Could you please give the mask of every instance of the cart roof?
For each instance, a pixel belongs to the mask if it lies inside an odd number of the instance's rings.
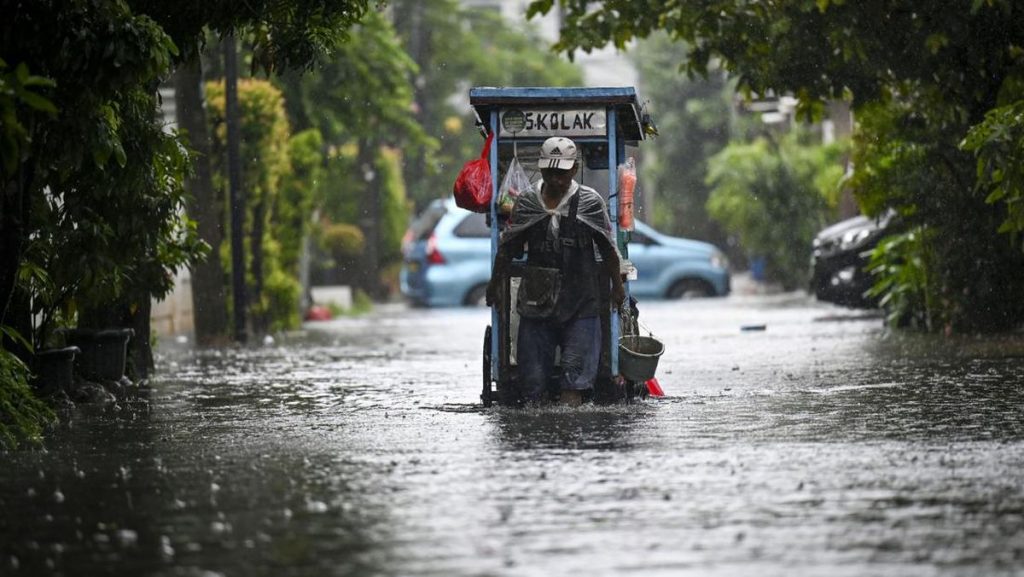
[[[617,117],[617,125],[626,141],[636,141],[643,140],[645,135],[642,126],[642,113],[635,87],[474,87],[470,89],[470,102],[480,119],[486,119],[492,111],[515,106],[571,107],[584,105],[589,106],[604,106],[613,108]]]

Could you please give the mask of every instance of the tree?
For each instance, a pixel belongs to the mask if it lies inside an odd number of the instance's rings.
[[[404,171],[410,197],[420,209],[434,199],[450,195],[455,178],[463,163],[479,155],[482,141],[471,137],[479,132],[465,98],[470,86],[567,86],[583,84],[580,68],[551,54],[546,45],[531,28],[507,22],[496,12],[465,7],[455,0],[395,0],[395,26],[406,49],[418,66],[418,73],[413,84],[415,118],[422,126],[425,133],[438,139],[439,145],[435,150],[407,151]]]
[[[924,226],[929,232],[901,247],[919,247],[935,259],[929,280],[931,328],[952,331],[995,331],[1021,325],[1024,307],[1012,294],[1024,292],[1024,255],[1008,249],[1011,239],[996,232],[1008,218],[1007,203],[985,203],[988,194],[978,191],[974,158],[958,147],[971,127],[983,122],[988,111],[1023,99],[1024,29],[1019,26],[1024,6],[1008,0],[979,0],[969,4],[948,0],[923,4],[906,0],[859,2],[820,0],[753,4],[739,0],[699,4],[615,0],[598,3],[561,0],[565,15],[559,50],[592,49],[610,41],[621,47],[632,38],[663,29],[693,47],[684,67],[691,74],[703,73],[714,58],[736,78],[740,90],[750,94],[793,93],[800,99],[800,112],[812,116],[822,111],[824,99],[850,98],[859,121],[854,151],[855,175],[851,183],[863,208],[872,215],[890,208],[898,211],[911,231]],[[550,11],[554,0],[533,1],[530,13]],[[925,259],[915,258],[901,266],[914,266]],[[886,185],[899,182],[897,190]]]
[[[24,61],[9,72],[7,63],[0,59],[0,150],[2,154],[0,190],[0,253],[0,327],[5,331],[0,336],[0,355],[13,355],[13,350],[23,359],[28,356],[25,338],[18,331],[31,331],[30,321],[25,314],[14,315],[17,320],[11,328],[5,325],[9,308],[18,284],[19,271],[24,253],[32,203],[30,192],[35,177],[31,167],[21,167],[32,150],[34,126],[43,115],[56,116],[58,108],[39,91],[52,89],[55,83],[49,78],[32,75]],[[7,359],[0,358],[0,362],[9,363],[10,370],[16,373],[19,368],[28,368],[24,362],[12,357]]]
[[[277,0],[247,0],[241,7],[238,3],[225,0],[182,0],[170,3],[159,0],[125,0],[134,13],[147,16],[159,25],[179,48],[181,60],[188,61],[199,54],[205,42],[207,32],[223,35],[237,32],[237,36],[248,35],[254,51],[252,62],[253,68],[266,71],[307,70],[315,64],[332,55],[347,39],[348,30],[371,12],[369,0],[291,0],[284,2]]]
[[[290,171],[283,180],[280,200],[275,207],[276,220],[275,224],[276,234],[281,245],[281,268],[294,275],[298,274],[304,245],[311,232],[312,219],[322,205],[323,151],[323,139],[318,129],[310,128],[293,135],[288,144]]]
[[[47,95],[54,105],[48,117],[32,116],[19,159],[4,165],[2,227],[11,240],[3,247],[6,258],[0,274],[4,317],[0,321],[24,328],[31,312],[28,304],[82,313],[78,321],[101,322],[100,301],[108,298],[112,316],[136,316],[140,299],[165,293],[167,273],[200,255],[187,228],[179,229],[180,182],[185,170],[184,159],[172,136],[161,131],[155,116],[157,79],[168,70],[175,46],[151,19],[131,13],[123,3],[93,0],[68,5],[45,2],[18,5],[4,22],[4,55],[26,63],[54,82]],[[13,312],[7,307],[15,293],[10,279],[22,268],[47,272],[58,281],[22,286],[47,289],[46,294],[18,296]],[[38,347],[46,344],[46,323],[33,339]]]
[[[380,149],[377,159],[375,169],[379,181],[380,207],[379,230],[376,250],[380,265],[380,279],[389,293],[397,295],[398,289],[399,270],[402,261],[401,242],[409,221],[410,207],[401,165],[402,155],[401,150],[385,147]]]
[[[254,34],[258,64],[261,68],[308,67],[318,55],[329,53],[344,37],[346,28],[366,14],[367,0],[278,2],[267,0],[247,2],[244,10],[227,1],[156,2],[141,0],[38,1],[5,3],[0,24],[0,112],[2,116],[0,178],[0,323],[5,335],[0,347],[0,362],[17,377],[0,379],[0,386],[17,398],[25,391],[9,383],[25,381],[28,362],[12,362],[12,353],[27,361],[32,348],[20,345],[10,326],[40,345],[46,335],[33,330],[32,302],[64,311],[63,323],[105,323],[118,316],[144,323],[135,342],[148,343],[148,298],[167,292],[171,270],[202,256],[192,228],[179,215],[187,159],[175,136],[164,133],[157,115],[157,85],[170,72],[174,59],[194,57],[206,30],[222,31],[246,30]],[[81,278],[56,283],[46,269],[52,257],[74,266]],[[5,393],[0,420],[16,415]],[[77,249],[78,261],[56,251],[58,245]],[[83,310],[73,304],[89,302]]]
[[[824,146],[810,143],[797,132],[786,136],[778,141],[772,136],[759,137],[749,144],[733,143],[709,159],[707,180],[711,190],[707,203],[707,212],[732,233],[738,235],[741,245],[753,255],[766,258],[768,277],[789,290],[805,287],[809,278],[809,264],[806,252],[793,250],[793,247],[810,246],[815,233],[831,219],[838,201],[839,185],[843,176],[843,168],[839,161],[845,147],[841,143]]]
[[[655,193],[646,211],[655,226],[672,234],[702,239],[720,246],[728,245],[727,236],[719,224],[709,217],[706,207],[710,188],[706,182],[709,158],[723,149],[730,140],[731,86],[722,73],[692,79],[680,74],[678,65],[685,60],[688,50],[685,45],[672,42],[666,34],[656,34],[637,45],[635,53],[643,95],[650,99],[650,108],[656,115],[660,133],[666,137],[653,139],[647,146],[642,167],[646,189]]]
[[[1019,100],[988,112],[984,121],[971,129],[962,145],[964,149],[974,153],[977,159],[978,186],[981,191],[987,193],[986,203],[1004,203],[1007,209],[1007,219],[999,226],[999,232],[1007,234],[1014,245],[1024,248],[1024,150],[1024,100]]]
[[[323,135],[326,157],[323,214],[333,223],[358,224],[365,237],[363,267],[351,273],[353,283],[376,297],[385,296],[379,272],[388,264],[389,254],[396,254],[398,245],[388,248],[386,231],[396,226],[403,227],[408,219],[408,206],[402,206],[400,212],[386,210],[386,202],[394,193],[378,167],[385,149],[400,150],[409,155],[427,154],[436,149],[437,143],[416,120],[413,111],[413,84],[418,68],[403,49],[390,23],[383,14],[371,12],[352,30],[348,40],[331,60],[309,75],[285,74],[279,80],[294,124],[299,128],[314,127]],[[387,218],[398,219],[388,223]]]
[[[175,75],[176,114],[181,137],[192,150],[192,171],[184,184],[191,197],[186,211],[197,223],[197,235],[211,247],[220,247],[224,238],[223,221],[221,217],[224,202],[219,190],[214,189],[210,154],[211,148],[204,101],[201,59],[197,56],[180,63]],[[227,298],[223,266],[220,258],[207,258],[194,264],[191,270],[191,278],[193,310],[202,313],[193,315],[196,342],[202,346],[225,343],[228,339]]]
[[[101,168],[125,161],[119,112],[109,101],[124,91],[136,88],[147,89],[155,107],[155,84],[168,70],[175,55],[191,56],[196,54],[205,30],[231,31],[242,27],[254,31],[259,64],[265,68],[307,67],[319,56],[327,53],[344,39],[344,31],[367,12],[366,0],[325,3],[312,1],[281,3],[265,1],[248,2],[244,11],[230,3],[198,1],[168,5],[162,2],[102,0],[88,0],[73,4],[49,1],[19,3],[4,13],[2,54],[16,66],[27,63],[28,68],[57,85],[53,92],[51,118],[40,118],[31,101],[17,107],[10,126],[27,126],[18,164],[7,163],[2,176],[4,191],[3,232],[7,239],[0,279],[0,323],[4,323],[29,229],[31,207],[44,187],[60,185],[89,161]],[[186,50],[179,53],[175,41]]]
[[[243,227],[245,242],[247,292],[251,302],[246,314],[254,331],[261,332],[297,327],[299,321],[298,312],[299,289],[298,282],[296,232],[301,236],[303,216],[308,219],[310,213],[298,214],[309,209],[298,187],[313,185],[301,178],[310,174],[295,174],[292,163],[292,138],[281,92],[268,81],[256,79],[246,79],[238,83],[239,121],[241,133],[242,183],[245,221]],[[222,153],[226,146],[225,105],[225,88],[223,82],[210,82],[207,87],[211,133],[215,135],[213,150],[214,183],[222,190],[226,187],[227,172]],[[224,269],[231,271],[231,259],[227,257],[228,246],[223,244],[220,248]],[[293,181],[291,198],[284,196],[285,182],[289,178]],[[297,220],[299,231],[289,229]],[[312,164],[317,164],[319,158],[313,158]]]
[[[918,91],[914,100],[895,100],[861,107],[852,160],[856,168],[849,182],[864,210],[873,215],[891,208],[897,211],[906,230],[901,241],[883,243],[872,259],[885,265],[873,265],[877,285],[887,289],[878,294],[893,320],[913,319],[911,326],[946,332],[994,331],[1016,327],[1024,318],[1024,303],[1016,296],[1024,290],[1024,280],[1018,271],[1024,267],[1024,253],[1013,246],[1012,237],[998,232],[1008,217],[1008,205],[988,202],[972,157],[958,146],[969,128],[965,115],[950,107],[934,104],[942,92],[938,87]],[[879,254],[890,248],[896,253],[890,256]],[[899,295],[914,295],[921,297],[908,300]],[[892,308],[897,301],[906,305]]]
[[[231,34],[237,32],[246,37],[254,52],[252,59],[253,68],[267,71],[307,70],[315,63],[329,57],[347,38],[348,29],[363,18],[369,8],[368,0],[333,0],[327,3],[316,0],[299,0],[292,2],[261,0],[249,1],[242,10],[234,3],[221,1],[189,0],[171,4],[149,0],[131,0],[135,9],[150,15],[164,28],[180,48],[180,73],[176,87],[179,123],[185,129],[191,146],[197,153],[195,176],[189,180],[188,188],[194,198],[188,212],[197,220],[200,237],[211,246],[220,246],[223,239],[219,212],[211,209],[220,205],[219,193],[213,187],[208,165],[209,137],[206,133],[207,122],[201,90],[203,79],[200,54],[208,34]],[[227,340],[226,290],[220,259],[212,258],[192,267],[193,309],[205,313],[197,316],[195,328],[199,344],[215,344]]]
[[[36,347],[47,346],[54,320],[86,329],[132,327],[138,337],[131,346],[130,374],[138,379],[149,375],[153,362],[148,336],[151,299],[165,297],[173,287],[173,271],[193,262],[208,249],[197,239],[193,222],[183,216],[186,196],[181,182],[187,170],[187,154],[176,139],[154,121],[155,99],[147,90],[125,90],[108,104],[118,119],[117,132],[122,141],[114,153],[122,158],[106,166],[86,164],[58,185],[51,185],[36,213],[37,232],[29,242],[28,260],[48,273],[53,289],[36,295],[33,311],[42,321],[36,328]]]
[[[821,99],[839,99],[851,95],[855,107],[894,94],[898,82],[918,82],[944,86],[952,99],[964,102],[992,103],[1007,74],[1022,58],[1015,54],[1022,32],[1017,24],[1022,8],[1007,0],[976,1],[970,7],[954,0],[931,2],[926,7],[910,0],[891,0],[883,2],[855,2],[820,0],[754,4],[741,0],[699,4],[658,2],[651,0],[613,0],[597,3],[578,0],[558,0],[565,12],[561,38],[555,48],[569,52],[577,48],[588,51],[611,42],[620,48],[635,37],[644,37],[657,30],[665,30],[675,39],[693,46],[684,68],[691,74],[703,74],[712,60],[718,61],[737,77],[741,91],[766,94],[774,90],[796,92],[805,112],[821,106]],[[529,15],[550,11],[555,0],[536,0],[530,4]],[[981,72],[1003,71],[995,77]]]
[[[378,274],[399,261],[399,238],[392,232],[405,230],[409,209],[406,194],[418,205],[450,193],[454,173],[469,155],[479,154],[479,143],[465,136],[475,132],[467,106],[452,104],[453,98],[470,83],[553,85],[582,82],[578,69],[543,52],[539,39],[485,11],[463,9],[455,0],[432,0],[428,2],[397,2],[393,11],[394,27],[380,14],[369,14],[350,34],[349,40],[337,58],[306,75],[284,74],[278,80],[286,96],[290,119],[296,128],[316,127],[323,135],[326,155],[323,179],[325,230],[338,231],[337,224],[356,224],[362,229],[363,265],[352,271],[349,255],[337,260],[346,264],[349,281],[379,295]],[[390,178],[386,168],[394,164],[402,167],[402,178]],[[350,238],[349,232],[329,238]]]

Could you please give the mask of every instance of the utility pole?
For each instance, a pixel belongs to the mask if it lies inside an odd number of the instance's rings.
[[[240,140],[237,93],[237,50],[234,35],[230,34],[223,39],[225,80],[225,117],[227,129],[227,146],[230,214],[231,226],[231,248],[234,334],[236,343],[245,343],[247,339],[246,321],[247,303],[244,257],[243,250],[244,209],[241,190]]]

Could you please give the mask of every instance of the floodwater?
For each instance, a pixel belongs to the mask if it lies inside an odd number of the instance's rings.
[[[490,315],[484,310],[411,310],[389,306],[367,317],[319,323],[269,346],[205,352],[164,346],[159,361],[160,375],[140,398],[113,406],[79,406],[46,441],[45,449],[0,454],[0,575],[314,576],[799,575],[1022,575],[1024,562],[1024,338],[954,339],[887,334],[880,320],[792,295],[641,304],[641,322],[667,345],[658,376],[668,397],[627,406],[483,410],[479,404],[482,334]]]

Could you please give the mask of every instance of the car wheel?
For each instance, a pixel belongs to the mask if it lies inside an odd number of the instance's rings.
[[[696,298],[714,296],[714,289],[709,283],[701,279],[683,279],[674,283],[669,289],[666,294],[666,298],[671,299]]]
[[[486,298],[487,284],[481,284],[476,286],[475,286],[467,292],[466,296],[463,301],[464,306],[486,306]]]

